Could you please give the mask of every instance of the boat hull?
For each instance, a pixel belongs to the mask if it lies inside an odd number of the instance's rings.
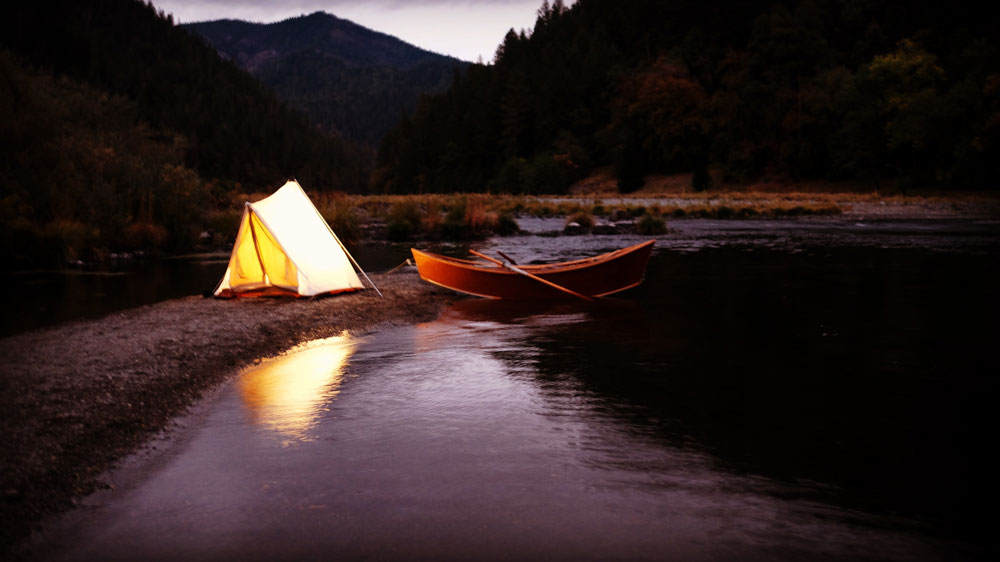
[[[567,299],[573,296],[529,277],[496,265],[484,265],[480,262],[447,257],[411,249],[420,275],[423,280],[454,290],[481,297],[508,299]],[[586,259],[552,264],[517,266],[522,270],[576,292],[592,297],[602,297],[634,287],[641,283],[654,241],[650,240],[641,244]]]

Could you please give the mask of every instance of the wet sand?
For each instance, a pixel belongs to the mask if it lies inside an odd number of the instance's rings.
[[[407,324],[431,319],[457,296],[419,280],[415,270],[372,276],[384,297],[371,290],[319,299],[254,299],[220,300],[189,296],[98,318],[74,322],[0,339],[0,435],[0,472],[2,479],[0,506],[0,553],[16,554],[17,545],[47,518],[73,507],[81,497],[101,487],[98,477],[157,433],[169,429],[171,420],[185,411],[205,393],[260,358],[273,355],[302,342],[343,333],[364,333],[386,326]]]

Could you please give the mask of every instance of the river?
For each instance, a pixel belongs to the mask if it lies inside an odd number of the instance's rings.
[[[472,299],[459,301],[430,323],[310,342],[250,368],[206,400],[165,439],[108,477],[113,489],[95,495],[42,538],[44,558],[56,560],[271,560],[330,559],[419,560],[981,560],[996,556],[988,512],[996,487],[992,464],[995,343],[997,339],[998,228],[993,223],[844,223],[833,221],[676,221],[673,232],[659,238],[643,286],[597,303],[513,303]],[[487,254],[499,248],[524,264],[543,257],[570,258],[630,244],[640,237],[556,237],[529,235],[477,244]],[[405,257],[406,246],[378,246],[385,264]],[[534,232],[547,231],[556,222],[527,223]],[[438,250],[462,255],[463,245],[438,245]]]

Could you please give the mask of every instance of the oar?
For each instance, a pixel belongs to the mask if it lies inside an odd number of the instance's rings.
[[[502,257],[507,260],[510,264],[516,266],[518,265],[516,261],[511,258],[501,251],[498,250],[497,253]]]
[[[515,266],[507,264],[471,249],[470,253],[487,260],[509,270],[537,281],[569,294],[584,300],[593,301],[594,299],[586,295],[577,292],[557,284],[525,271]]]

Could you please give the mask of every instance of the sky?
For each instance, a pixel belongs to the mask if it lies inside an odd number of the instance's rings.
[[[152,0],[157,9],[173,15],[176,22],[183,23],[222,19],[237,19],[261,23],[270,23],[319,11],[323,11],[372,29],[392,35],[424,49],[475,63],[480,56],[484,62],[491,62],[497,48],[509,28],[531,30],[543,0],[219,0]]]

